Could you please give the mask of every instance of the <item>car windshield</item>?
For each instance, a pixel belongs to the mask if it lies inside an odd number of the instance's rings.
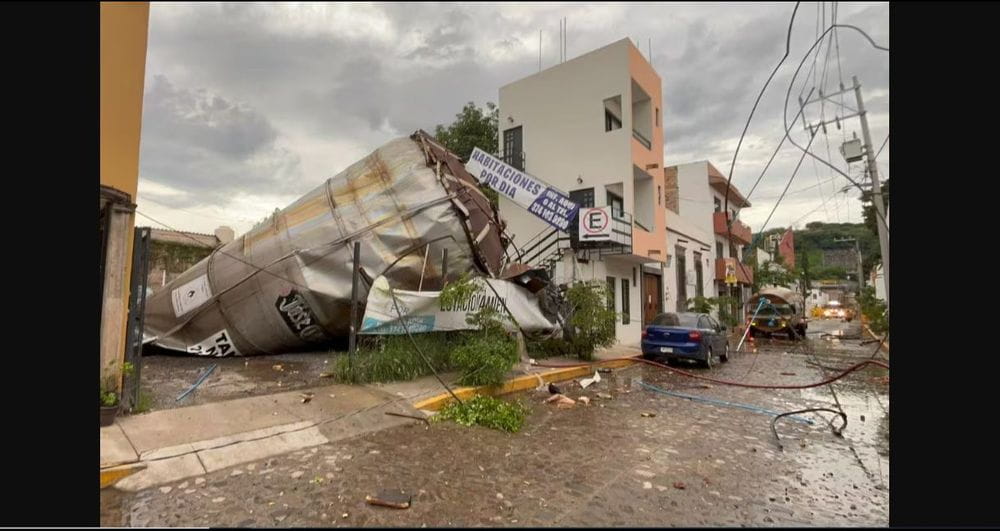
[[[697,326],[698,314],[692,313],[664,313],[655,317],[651,323],[652,325],[696,328]]]
[[[757,314],[759,316],[768,316],[781,315],[786,316],[794,313],[790,304],[776,304],[772,303],[764,306]],[[757,309],[755,307],[750,309],[750,314],[753,315],[753,311]]]

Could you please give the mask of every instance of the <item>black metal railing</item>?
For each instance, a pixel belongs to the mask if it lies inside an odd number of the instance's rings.
[[[651,141],[639,132],[633,129],[632,132],[633,137],[643,144],[647,149],[651,149]]]

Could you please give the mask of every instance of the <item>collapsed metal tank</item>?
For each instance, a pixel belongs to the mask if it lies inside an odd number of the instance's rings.
[[[354,241],[360,242],[359,300],[363,304],[373,280],[383,274],[398,289],[439,288],[443,284],[441,252],[447,248],[447,276],[450,280],[467,271],[495,278],[501,274],[507,242],[499,216],[458,159],[422,130],[413,135],[393,140],[330,179],[272,217],[269,222],[222,246],[148,299],[146,304],[144,341],[169,349],[207,356],[270,354],[318,348],[349,333]]]

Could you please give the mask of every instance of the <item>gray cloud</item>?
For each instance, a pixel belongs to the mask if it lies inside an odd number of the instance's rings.
[[[739,134],[759,89],[783,52],[792,4],[615,4],[563,5],[390,3],[370,5],[331,4],[322,8],[287,8],[277,5],[245,3],[241,4],[154,4],[151,13],[142,156],[142,178],[192,193],[172,197],[180,208],[195,200],[223,202],[237,190],[298,190],[332,174],[391,138],[451,121],[466,101],[496,101],[499,87],[538,71],[537,29],[544,29],[543,67],[553,66],[559,51],[556,40],[559,17],[569,17],[569,58],[630,36],[646,54],[646,36],[652,36],[653,63],[663,79],[665,150],[668,165],[706,158],[727,172]],[[781,137],[784,95],[794,69],[816,36],[816,4],[802,3],[797,16],[791,52],[759,106],[739,156],[733,182],[744,191],[750,189]],[[839,30],[841,72],[847,84],[853,74],[862,80],[873,122],[873,141],[879,145],[889,130],[874,119],[888,114],[888,54],[875,51],[860,34]],[[839,21],[863,27],[878,42],[888,44],[888,4],[840,4]],[[799,157],[790,145],[781,152],[754,194],[765,198],[779,194]],[[795,199],[813,208],[846,182],[842,179],[799,196]],[[830,171],[814,171],[808,159],[791,189],[831,177]],[[827,68],[828,90],[839,81],[834,53],[827,64],[825,46],[816,69]],[[809,57],[793,88],[788,118],[796,113],[796,99],[813,59]],[[774,203],[761,201],[745,213],[745,219],[762,221]],[[786,223],[806,212],[780,207],[770,225]],[[839,132],[819,141],[817,151],[825,156],[827,139],[838,158]],[[807,137],[800,126],[791,132],[801,144]],[[888,166],[888,147],[879,161]],[[819,106],[807,118],[819,119]],[[301,173],[306,165],[317,175]]]
[[[140,162],[140,175],[145,179],[180,190],[183,194],[164,196],[157,199],[180,207],[179,201],[189,204],[208,204],[225,201],[237,190],[246,192],[288,190],[295,179],[299,162],[295,153],[277,146],[278,132],[265,117],[245,104],[233,102],[202,89],[177,88],[163,75],[155,77],[145,96],[144,107],[143,147]]]

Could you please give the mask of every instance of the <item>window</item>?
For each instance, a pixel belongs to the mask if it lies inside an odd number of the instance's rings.
[[[585,189],[575,190],[570,192],[570,199],[582,208],[594,207],[594,188],[587,188]]]
[[[522,127],[518,126],[504,131],[503,136],[503,159],[505,163],[519,170],[524,171],[523,140]]]
[[[616,218],[623,218],[623,201],[622,197],[610,191],[607,191],[607,203],[612,209],[612,216]]]
[[[723,253],[723,245],[721,242],[717,242],[716,245],[716,251],[717,257],[718,259],[722,259],[724,258]]]
[[[714,211],[717,212],[721,212],[722,210],[722,204],[721,200],[717,197],[715,197],[714,200]]]
[[[717,330],[721,330],[721,326],[718,321],[717,321],[709,315],[708,319],[712,329]]]
[[[621,278],[622,290],[622,324],[629,324],[630,322],[629,291],[629,284],[627,278]]]
[[[619,129],[622,127],[622,122],[621,117],[622,113],[621,108],[621,96],[619,95],[604,100],[605,131],[607,132]]]
[[[655,317],[651,323],[652,325],[663,326],[680,326],[680,321],[676,313],[664,313]]]
[[[611,276],[606,277],[608,291],[607,296],[608,294],[607,304],[610,311],[615,311],[615,278]]]

